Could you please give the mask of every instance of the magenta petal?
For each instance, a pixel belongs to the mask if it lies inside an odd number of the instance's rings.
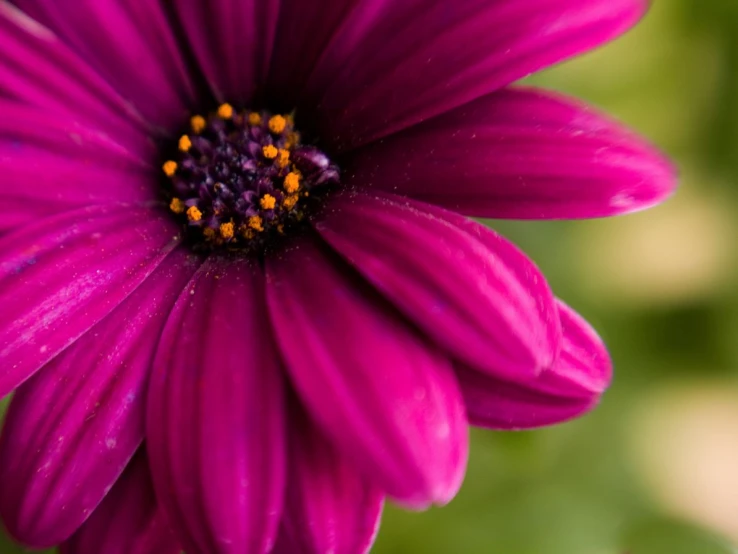
[[[223,101],[236,102],[250,104],[257,87],[265,82],[269,66],[278,14],[279,2],[258,0],[189,0],[173,3],[173,9],[177,14],[202,70],[217,98]]]
[[[88,64],[67,46],[50,30],[29,17],[8,2],[0,2],[0,96],[12,98],[45,110],[50,114],[56,114],[87,123],[114,136],[119,143],[129,145],[145,142],[148,125]]]
[[[157,343],[170,309],[197,266],[197,260],[183,249],[170,255],[144,283],[112,313],[53,360],[16,392],[9,410],[0,443],[0,511],[7,529],[19,542],[36,547],[50,547],[68,538],[91,513],[123,470],[144,437],[145,398],[150,369]]]
[[[353,466],[346,461],[310,422],[307,415],[301,410],[295,410],[291,415],[290,469],[288,489],[280,536],[272,554],[360,554],[368,552],[378,529],[383,501],[382,493],[356,472]]]
[[[474,425],[498,429],[524,429],[554,424],[580,416],[594,407],[610,381],[612,373],[611,361],[604,344],[587,322],[567,306],[559,301],[558,305],[564,333],[562,352],[555,364],[536,379],[524,384],[517,384],[495,379],[467,367],[458,367],[457,372],[462,388],[470,421]]]
[[[490,95],[360,150],[351,161],[347,173],[353,176],[352,184],[391,191],[477,217],[549,219],[609,216],[647,208],[663,200],[675,187],[674,170],[661,154],[617,123],[575,100],[537,90],[512,88]]]
[[[591,49],[619,35],[636,23],[648,4],[645,0],[470,0],[460,2],[429,0],[360,0],[338,29],[315,67],[302,99],[306,106],[318,106],[319,116],[316,122],[325,140],[332,141],[334,147],[345,149],[368,142],[452,109],[503,87],[542,68]]]
[[[3,185],[0,189],[0,230],[13,228],[50,214],[95,204],[107,204],[119,202],[140,202],[156,200],[156,177],[148,163],[152,156],[151,145],[145,142],[135,151],[117,143],[103,133],[79,124],[65,116],[52,117],[48,111],[6,100],[0,99],[0,173]]]
[[[20,231],[0,237],[0,304],[3,308],[0,313],[0,397],[7,394],[108,314],[140,284],[179,243],[177,226],[168,215],[148,208],[128,206],[86,208],[41,221]]]
[[[433,502],[444,503],[454,496],[463,478],[467,455],[467,427],[457,383],[447,359],[418,335],[387,302],[361,280],[338,258],[324,246],[306,238],[284,254],[267,260],[267,299],[281,352],[295,386],[309,412],[339,450],[385,492],[410,507],[423,508]]]
[[[83,526],[67,541],[60,548],[60,554],[177,554],[181,551],[172,532],[169,528],[155,497],[145,453],[142,449],[135,457],[102,503]]]
[[[461,216],[418,203],[411,203],[392,195],[344,194],[335,198],[317,228],[325,239],[408,316],[419,327],[455,357],[495,375],[517,378],[534,375],[552,363],[558,352],[561,333],[553,297],[544,277],[533,264],[511,244],[491,230],[478,226],[468,230]]]
[[[282,371],[272,339],[263,298],[264,275],[256,265],[244,260],[211,257],[199,270],[180,297],[167,323],[157,354],[149,395],[147,419],[147,437],[150,461],[157,495],[187,553],[234,554],[268,552],[273,545],[282,509],[285,480],[286,446]]]
[[[52,30],[109,83],[147,119],[156,125],[178,125],[195,98],[194,88],[181,49],[176,40],[173,28],[167,18],[163,4],[159,2],[142,2],[138,0],[75,0],[71,3],[57,0],[15,0],[16,4],[32,17]],[[145,75],[145,83],[140,79]]]

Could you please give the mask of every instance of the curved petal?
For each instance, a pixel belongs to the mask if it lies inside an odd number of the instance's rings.
[[[7,529],[19,542],[36,547],[50,547],[68,538],[82,523],[102,499],[123,470],[144,437],[145,398],[151,365],[158,340],[171,307],[198,266],[198,260],[183,248],[170,255],[140,287],[107,317],[46,366],[16,392],[7,415],[0,443],[0,510]]]
[[[2,183],[0,190],[0,230],[16,228],[46,215],[89,205],[125,202],[141,202],[157,200],[157,179],[153,169],[148,163],[154,156],[147,146],[135,151],[122,146],[105,134],[79,124],[65,116],[51,117],[46,111],[11,101],[0,99],[0,168]]]
[[[352,273],[340,259],[316,241],[304,239],[284,254],[267,259],[267,296],[270,314],[282,355],[294,384],[305,406],[326,434],[344,455],[384,491],[409,507],[422,508],[433,502],[444,503],[454,496],[463,478],[467,455],[467,428],[457,384],[447,359],[426,342],[374,291]]]
[[[117,205],[108,207],[90,207],[43,220],[18,232],[0,237],[0,322],[0,398],[11,391],[108,314],[146,279],[179,242],[178,227],[168,215],[152,208]]]
[[[48,113],[84,122],[115,137],[117,142],[130,146],[146,142],[149,126],[133,108],[81,58],[61,41],[53,32],[28,16],[8,2],[0,2],[0,96],[12,98],[47,111]]]
[[[312,423],[302,409],[296,408],[290,415],[291,432],[289,482],[280,535],[272,554],[360,554],[368,552],[378,531],[383,499],[381,492],[357,472],[335,449]]]
[[[177,554],[181,551],[167,523],[155,497],[145,453],[143,449],[138,453],[102,503],[95,511],[90,518],[73,536],[60,547],[60,554]]]
[[[497,429],[525,429],[558,423],[580,416],[594,407],[610,381],[612,373],[611,361],[604,344],[587,322],[567,306],[559,301],[558,305],[564,333],[562,352],[555,364],[541,374],[538,378],[527,383],[513,383],[495,379],[467,367],[457,366],[457,372],[464,396],[470,421],[474,425]]]
[[[618,124],[577,101],[538,90],[513,88],[495,93],[357,151],[346,170],[353,185],[381,189],[408,196],[473,216],[495,218],[556,219],[610,216],[644,209],[659,203],[675,189],[675,171],[661,154]]]
[[[215,95],[220,101],[235,102],[245,105],[253,103],[254,95],[260,85],[264,85],[269,67],[279,7],[279,1],[247,0],[191,0],[186,2],[175,2],[172,6],[183,26],[190,45]]]
[[[623,33],[641,17],[647,6],[646,0],[473,0],[461,2],[442,2],[434,0],[361,0],[344,20],[315,66],[301,99],[304,106],[318,106],[315,124],[321,137],[335,148],[344,150],[382,137],[464,104],[503,87],[542,68],[591,49]]]
[[[195,89],[183,56],[161,2],[142,2],[138,0],[15,0],[16,4],[33,18],[53,31],[113,87],[125,99],[154,126],[176,126],[185,120],[189,108],[194,104]]]
[[[513,378],[531,377],[550,365],[558,353],[561,333],[553,297],[544,277],[532,263],[510,243],[492,231],[480,226],[468,230],[460,216],[418,203],[411,203],[395,196],[355,193],[336,196],[316,227],[324,238],[431,338],[455,357],[494,375]]]
[[[263,272],[247,260],[217,258],[211,256],[195,275],[179,299],[168,321],[158,349],[149,395],[147,418],[147,437],[150,461],[157,495],[186,551],[214,554],[268,553],[274,541],[282,509],[285,477],[286,449],[282,371],[269,329],[263,298]]]

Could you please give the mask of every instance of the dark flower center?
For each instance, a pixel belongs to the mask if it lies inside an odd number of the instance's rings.
[[[272,115],[264,111],[235,111],[230,104],[222,104],[216,112],[206,117],[195,115],[190,119],[190,132],[179,137],[177,154],[163,164],[162,168],[166,177],[169,208],[182,223],[195,249],[202,250],[226,249],[260,255],[270,244],[300,227],[319,206],[322,196],[340,183],[338,169],[323,152],[314,147],[302,145],[291,115]]]

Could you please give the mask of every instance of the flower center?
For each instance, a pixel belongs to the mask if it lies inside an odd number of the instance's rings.
[[[236,111],[230,104],[224,104],[207,117],[196,115],[190,119],[190,132],[179,137],[177,154],[163,164],[162,168],[167,180],[169,208],[183,224],[196,249],[223,249],[260,254],[274,241],[298,228],[319,205],[321,197],[339,184],[338,168],[317,148],[302,145],[291,115],[272,115],[265,111]]]

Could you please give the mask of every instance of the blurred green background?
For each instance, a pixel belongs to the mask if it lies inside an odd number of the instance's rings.
[[[587,418],[555,428],[523,433],[473,432],[470,467],[461,493],[449,506],[419,514],[388,507],[374,552],[381,554],[711,554],[738,552],[738,508],[738,296],[736,253],[738,201],[738,0],[656,0],[649,15],[637,29],[604,49],[529,79],[529,83],[574,94],[610,112],[650,138],[676,160],[682,173],[679,194],[662,206],[646,212],[616,219],[573,222],[490,222],[529,253],[547,275],[556,293],[588,318],[608,342],[615,364],[615,381],[600,407]],[[0,539],[0,553],[23,551]]]

